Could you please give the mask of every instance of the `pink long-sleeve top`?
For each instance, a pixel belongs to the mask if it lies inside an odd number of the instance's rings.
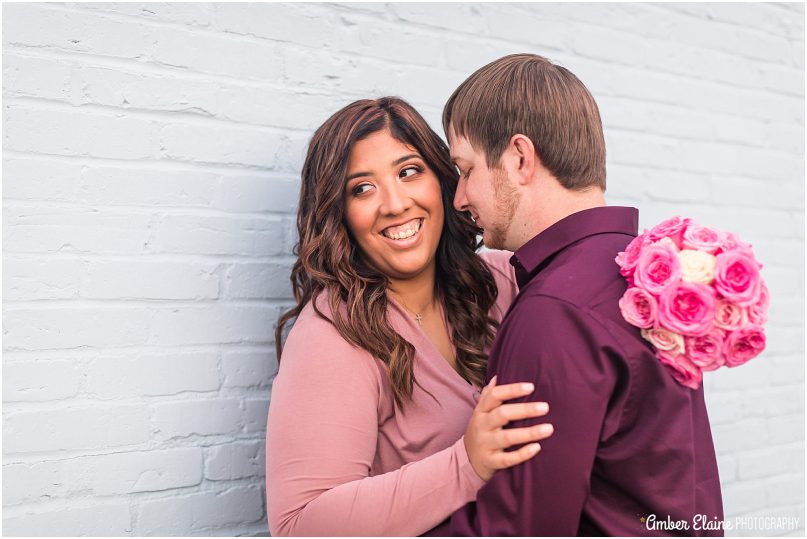
[[[445,360],[408,313],[390,301],[388,316],[393,328],[415,346],[414,372],[418,385],[414,385],[412,400],[401,410],[395,404],[383,364],[368,353],[343,339],[331,323],[318,316],[309,303],[298,316],[286,342],[278,375],[274,381],[268,417],[266,448],[266,486],[269,529],[273,536],[419,536],[434,527],[459,508],[474,499],[483,482],[469,462],[462,438],[481,388],[466,382]],[[499,295],[490,315],[500,321],[517,293],[514,270],[508,262],[511,252],[489,251],[481,254],[496,280]],[[331,314],[323,295],[316,304],[327,317]]]

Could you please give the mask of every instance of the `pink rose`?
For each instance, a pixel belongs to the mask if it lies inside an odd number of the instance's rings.
[[[748,319],[752,324],[761,325],[768,321],[767,313],[770,303],[770,294],[767,286],[763,280],[761,280],[758,301],[755,303],[747,307],[747,315]]]
[[[749,327],[736,331],[730,333],[724,344],[724,353],[727,367],[735,367],[743,364],[757,356],[763,351],[766,345],[766,338],[762,326],[749,326]]]
[[[684,337],[679,334],[667,330],[662,328],[641,329],[641,334],[643,338],[652,344],[657,351],[664,351],[677,354],[683,354],[685,351]]]
[[[665,237],[669,237],[675,244],[679,249],[682,242],[682,236],[684,231],[691,221],[689,218],[682,218],[678,216],[666,220],[652,228],[648,234],[648,241],[655,242]]]
[[[711,287],[700,283],[689,283],[681,282],[668,287],[659,298],[658,321],[665,328],[686,335],[702,335],[707,333],[712,327],[715,315],[715,305],[716,299],[714,291]]]
[[[646,242],[647,234],[645,233],[638,236],[631,241],[623,252],[619,252],[615,260],[620,267],[620,272],[622,276],[627,277],[631,276],[635,270],[642,248]]]
[[[722,252],[726,252],[736,250],[738,249],[748,251],[754,253],[751,244],[740,241],[738,237],[730,232],[725,234],[721,242],[720,249],[718,249]]]
[[[636,285],[655,295],[661,294],[668,286],[679,281],[681,277],[681,268],[676,248],[670,241],[661,241],[654,244],[645,246],[640,254],[634,277]]]
[[[685,355],[672,353],[664,351],[656,351],[656,357],[671,370],[672,375],[680,384],[693,389],[698,389],[702,380],[703,375],[701,369],[689,360]]]
[[[726,330],[734,330],[738,329],[747,323],[747,318],[745,309],[737,305],[721,299],[718,299],[716,303],[715,320],[714,322],[716,327]]]
[[[622,315],[628,323],[640,328],[648,328],[653,326],[657,317],[657,301],[652,295],[642,289],[634,287],[627,289],[625,293],[619,301],[619,305]]]
[[[711,254],[715,253],[721,245],[723,241],[723,233],[713,229],[692,223],[685,229],[683,234],[682,245],[684,249],[689,249],[701,251]]]
[[[723,356],[723,347],[725,339],[725,332],[719,328],[715,328],[703,336],[686,337],[685,342],[686,354],[693,364],[699,367],[704,371],[711,371],[715,370],[724,364],[725,360]]]
[[[759,270],[761,266],[749,251],[737,249],[717,255],[714,284],[717,291],[726,299],[741,306],[746,306],[754,304],[759,300],[760,286],[761,280]]]

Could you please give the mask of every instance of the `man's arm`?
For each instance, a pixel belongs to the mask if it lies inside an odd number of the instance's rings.
[[[533,459],[509,469],[498,471],[478,493],[477,500],[454,513],[450,526],[450,535],[525,536],[547,535],[572,536],[577,534],[582,509],[588,497],[591,473],[611,397],[615,389],[619,363],[609,351],[609,336],[590,316],[573,306],[555,298],[539,296],[522,298],[500,331],[494,353],[497,357],[498,383],[533,382],[536,387],[535,393],[518,401],[542,400],[549,403],[550,413],[540,421],[550,421],[555,427],[555,435],[542,442],[542,450]],[[532,419],[510,423],[509,428],[536,424]]]

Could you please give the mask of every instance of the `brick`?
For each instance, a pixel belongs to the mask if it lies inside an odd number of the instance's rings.
[[[223,85],[219,94],[220,108],[220,117],[240,123],[297,129],[305,129],[313,132],[326,118],[312,112],[335,112],[351,101],[343,97],[323,92],[310,93],[297,88],[291,90],[265,86]]]
[[[33,511],[29,509],[17,515],[12,516],[6,515],[3,520],[3,534],[7,536],[61,536],[68,530],[78,536],[120,536],[132,534],[131,515],[128,502],[124,501],[105,502],[93,501],[89,506],[84,502],[64,505],[46,510]]]
[[[753,483],[734,483],[722,487],[723,502],[725,517],[730,518],[751,511],[763,508],[767,505],[766,497],[760,493],[759,486]]]
[[[113,3],[93,3],[80,3],[82,9],[105,11],[116,14],[141,17],[146,20],[173,22],[202,27],[210,26],[212,17],[210,4],[194,3],[171,3],[159,4],[155,3],[143,4],[130,4],[117,2]]]
[[[202,481],[202,449],[194,447],[163,450],[137,451],[76,458],[67,461],[65,475],[71,489],[75,491],[90,491],[96,496],[168,490],[196,485]]]
[[[291,212],[295,210],[298,202],[300,190],[300,182],[299,177],[279,176],[269,173],[260,174],[233,174],[223,175],[221,179],[222,187],[216,191],[213,205],[217,208],[225,211],[240,212]]]
[[[753,449],[765,446],[768,444],[766,437],[767,431],[766,426],[766,422],[764,418],[750,418],[735,423],[718,425],[712,425],[711,430],[716,453],[720,457],[725,454],[735,454],[739,451],[747,449]]]
[[[224,279],[227,297],[231,298],[266,299],[289,299],[293,298],[289,277],[291,270],[291,263],[241,263],[230,265],[224,274]]]
[[[207,124],[202,125],[174,124],[166,126],[160,134],[163,156],[167,159],[203,163],[229,164],[255,166],[272,168],[275,162],[276,154],[281,146],[284,135],[252,128],[232,127],[228,124],[213,125]]]
[[[85,167],[82,171],[80,184],[76,189],[73,199],[84,204],[115,205],[137,205],[149,207],[157,207],[164,206],[209,208],[216,207],[215,201],[220,195],[222,180],[220,175],[211,171],[179,169],[151,168],[141,166],[131,167],[93,165]]]
[[[152,309],[151,328],[148,344],[158,346],[169,346],[195,344],[215,344],[236,343],[267,344],[273,342],[273,327],[277,314],[276,309],[272,306],[254,303],[232,304],[225,303],[207,306],[182,306]]]
[[[158,440],[167,440],[191,436],[232,435],[239,431],[244,421],[244,412],[240,408],[237,399],[207,399],[205,400],[189,400],[166,402],[158,402],[152,406],[155,435]]]
[[[197,300],[216,299],[219,295],[219,278],[216,272],[216,265],[208,263],[154,261],[142,260],[131,261],[101,260],[93,260],[86,262],[81,288],[81,296],[86,298],[101,299],[158,299]]]
[[[221,3],[213,5],[214,15],[217,27],[226,32],[253,36],[274,41],[287,42],[316,48],[333,46],[335,34],[342,25],[338,24],[334,15],[329,10],[317,9],[315,4],[253,3]]]
[[[283,62],[280,49],[276,44],[225,36],[218,34],[197,32],[165,26],[154,26],[151,31],[153,37],[150,58],[161,65],[187,69],[194,72],[207,73],[256,80],[279,80],[283,74]]]
[[[791,472],[795,469],[799,469],[799,463],[803,464],[804,456],[804,448],[803,443],[788,448],[780,447],[773,449],[764,449],[738,455],[738,471],[740,480],[746,480],[779,475]]]
[[[221,368],[223,380],[221,385],[226,388],[268,387],[271,383],[272,378],[277,371],[277,363],[274,352],[268,349],[264,351],[246,352],[225,352],[222,357]]]
[[[71,93],[71,72],[74,65],[68,62],[22,55],[8,52],[3,54],[3,82],[4,92],[12,96],[28,96],[66,101],[70,101]]]
[[[165,450],[137,451],[94,455],[24,464],[9,464],[3,467],[4,479],[16,488],[4,488],[4,503],[8,505],[23,502],[34,502],[89,493],[95,496],[102,496],[140,492],[159,491],[196,485],[202,480],[202,448],[178,448]]]
[[[146,344],[151,316],[148,309],[133,307],[103,307],[82,308],[73,306],[52,308],[5,308],[4,313],[4,345],[6,350],[36,350],[103,347],[107,346],[136,345]]]
[[[267,423],[269,402],[269,398],[259,398],[257,399],[245,399],[245,432],[250,433],[261,433],[265,432]]]
[[[719,474],[721,485],[725,485],[734,482],[737,478],[737,458],[733,455],[722,454],[717,459],[717,461]]]
[[[216,354],[208,352],[182,353],[178,352],[172,353],[167,352],[158,354],[132,354],[125,356],[105,355],[89,362],[83,371],[86,378],[85,391],[93,396],[104,399],[125,398],[141,396],[175,395],[185,392],[207,392],[217,390],[219,386],[218,359]]]
[[[82,103],[97,104],[114,107],[197,114],[204,116],[216,115],[218,104],[219,84],[214,81],[182,78],[160,75],[122,71],[118,66],[83,66],[76,71],[76,87]]]
[[[114,20],[97,13],[59,9],[55,9],[53,5],[19,3],[4,12],[3,25],[4,43],[37,47],[45,47],[68,51],[95,54],[120,58],[143,58],[152,47],[153,31],[151,27],[134,23],[130,21]]]
[[[24,502],[31,502],[46,501],[55,497],[67,495],[68,490],[64,474],[63,461],[45,461],[24,464],[20,463],[4,464],[2,469],[3,477],[2,491],[4,508]],[[4,519],[4,533],[8,533]]]
[[[127,159],[148,159],[157,155],[160,125],[154,121],[136,118],[123,114],[110,114],[57,108],[45,109],[12,103],[6,105],[4,119],[6,148],[15,151],[61,155]]]
[[[248,442],[244,443],[230,443],[207,448],[205,460],[205,478],[212,480],[232,480],[265,475],[265,458],[263,450],[263,444],[259,442]]]
[[[463,33],[478,35],[485,32],[488,21],[481,14],[487,12],[486,6],[482,4],[465,4],[457,5],[442,3],[428,5],[416,3],[398,3],[389,5],[387,11],[391,12],[395,19],[420,25],[427,25],[445,29],[455,32],[460,28]]]
[[[3,188],[4,199],[23,199],[56,200],[68,201],[73,199],[75,191],[79,190],[82,167],[79,165],[49,158],[28,158],[24,159],[6,158],[3,162],[4,183]]]
[[[28,402],[57,400],[72,397],[78,393],[81,379],[80,371],[74,361],[65,361],[49,360],[47,361],[4,362],[2,371],[3,377],[3,402]]]
[[[7,413],[3,423],[4,452],[9,453],[82,449],[131,445],[146,442],[150,437],[148,410],[143,405],[115,405],[99,403],[91,406],[73,406],[56,409]]]
[[[62,207],[54,204],[32,203],[6,203],[3,217],[4,227],[4,250],[8,253],[55,253],[59,252],[109,254],[141,254],[148,237],[148,230],[152,217],[145,213],[131,213],[106,209],[74,207]]]
[[[254,485],[250,487],[238,487],[145,501],[140,504],[136,535],[167,535],[178,536],[187,535],[191,532],[207,528],[213,528],[236,523],[243,524],[260,520],[264,514],[263,504],[260,489]]]
[[[782,385],[803,384],[805,369],[804,360],[803,356],[793,356],[772,359],[773,366],[772,385]]]
[[[85,272],[85,263],[80,260],[55,260],[51,258],[44,258],[14,255],[5,257],[3,268],[3,285],[4,299],[8,301],[18,301],[44,299],[66,299],[78,297],[81,279]]]
[[[767,422],[768,438],[768,442],[773,445],[784,444],[805,440],[805,433],[804,420],[802,415],[792,415],[790,416],[769,418]]]
[[[185,215],[177,213],[163,216],[155,226],[154,239],[150,243],[151,251],[158,253],[167,253],[262,256],[279,254],[281,246],[278,241],[282,233],[282,221],[276,217],[255,218],[237,216]]]

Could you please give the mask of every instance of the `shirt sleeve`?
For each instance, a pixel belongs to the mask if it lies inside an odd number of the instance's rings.
[[[533,381],[536,387],[534,394],[512,402],[547,401],[551,411],[543,418],[513,422],[508,428],[551,422],[555,428],[555,435],[541,442],[542,451],[527,462],[495,473],[493,477],[479,492],[475,503],[468,504],[451,516],[450,535],[486,536],[577,536],[582,509],[589,493],[592,469],[608,411],[609,401],[615,386],[618,372],[616,352],[603,343],[609,340],[605,330],[587,314],[558,299],[539,296],[523,298],[511,313],[499,334],[501,341],[496,350],[498,360],[496,372],[498,384]]]
[[[470,466],[462,438],[449,448],[385,474],[370,476],[377,446],[381,374],[370,355],[346,342],[329,322],[311,317],[296,324],[286,344],[279,373],[273,385],[267,428],[266,481],[268,521],[272,536],[346,536],[418,535],[424,533],[472,499],[483,482]]]

